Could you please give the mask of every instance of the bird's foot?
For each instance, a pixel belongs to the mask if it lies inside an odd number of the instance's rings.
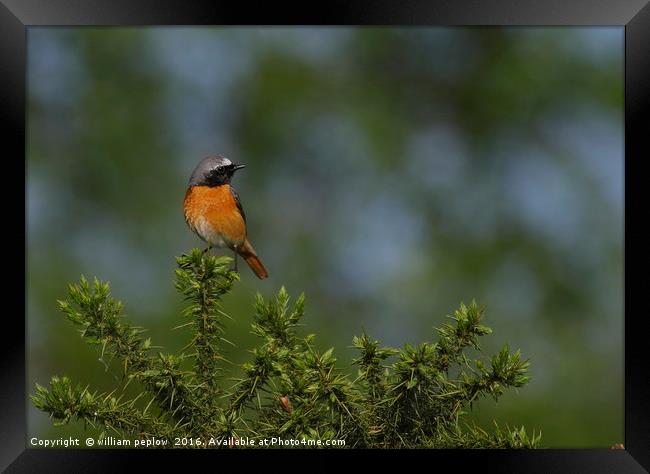
[[[236,252],[234,252],[234,264],[232,269],[230,270],[238,273],[238,256]]]

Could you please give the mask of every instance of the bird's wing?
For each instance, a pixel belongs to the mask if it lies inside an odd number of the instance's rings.
[[[237,207],[244,221],[245,224],[246,222],[246,217],[239,197],[237,193],[234,188],[230,185],[230,190],[236,202]]]

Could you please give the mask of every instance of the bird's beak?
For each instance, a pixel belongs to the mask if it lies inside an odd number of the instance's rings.
[[[237,170],[245,168],[247,166],[244,164],[234,164],[233,169],[233,171],[237,171]]]

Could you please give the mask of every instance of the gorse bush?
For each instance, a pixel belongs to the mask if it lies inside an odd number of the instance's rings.
[[[497,399],[506,389],[526,385],[529,362],[506,346],[487,361],[472,360],[464,353],[469,347],[480,351],[479,338],[492,332],[482,324],[483,312],[474,302],[468,306],[461,304],[449,323],[437,330],[437,342],[397,349],[384,347],[364,333],[351,339],[357,354],[353,375],[337,367],[333,348],[321,353],[314,348],[314,334],[302,336],[296,331],[306,308],[303,294],[292,304],[284,287],[270,301],[257,294],[251,330],[259,339],[249,362],[239,367],[237,380],[226,376],[235,369],[223,356],[225,321],[230,317],[222,311],[220,303],[238,279],[238,274],[230,270],[231,258],[209,256],[196,248],[188,255],[177,258],[176,288],[188,303],[183,315],[192,339],[178,355],[160,353],[140,327],[132,326],[122,315],[122,304],[111,297],[109,285],[95,279],[92,285],[82,277],[79,284],[70,285],[68,298],[58,305],[72,323],[80,328],[82,339],[97,346],[105,363],[118,362],[123,376],[112,393],[98,393],[72,382],[68,377],[52,377],[49,389],[38,385],[31,402],[61,424],[79,420],[96,430],[100,441],[110,434],[132,440],[159,440],[157,445],[190,447],[329,446],[332,439],[348,448],[532,448],[539,444],[540,434],[529,435],[524,428],[502,428],[497,424],[488,432],[468,419],[472,404],[483,396]],[[141,388],[138,396],[125,399],[125,387],[137,383]]]

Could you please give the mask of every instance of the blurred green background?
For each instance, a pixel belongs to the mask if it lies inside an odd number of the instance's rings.
[[[218,152],[249,166],[233,180],[247,213],[250,238],[271,273],[263,282],[242,266],[242,280],[224,306],[233,317],[226,337],[239,346],[227,352],[232,362],[243,362],[255,341],[249,333],[254,292],[270,296],[283,284],[294,297],[307,293],[306,331],[315,333],[321,350],[334,346],[343,365],[352,360],[351,337],[363,329],[392,347],[434,339],[433,325],[441,325],[460,302],[475,299],[486,308],[486,322],[495,332],[482,341],[487,354],[506,342],[531,359],[532,383],[498,401],[482,400],[474,409],[479,420],[489,426],[492,419],[542,430],[545,447],[606,447],[623,440],[623,28],[28,28],[27,285],[28,393],[57,373],[102,390],[111,389],[120,368],[114,363],[106,374],[95,349],[86,346],[55,305],[79,274],[111,281],[114,295],[125,303],[128,318],[149,329],[153,342],[177,351],[189,340],[186,332],[169,330],[180,323],[181,299],[173,288],[174,257],[202,243],[183,223],[182,202],[188,178],[199,159]],[[55,429],[46,415],[28,406],[28,436],[55,437],[84,432],[81,424]]]

